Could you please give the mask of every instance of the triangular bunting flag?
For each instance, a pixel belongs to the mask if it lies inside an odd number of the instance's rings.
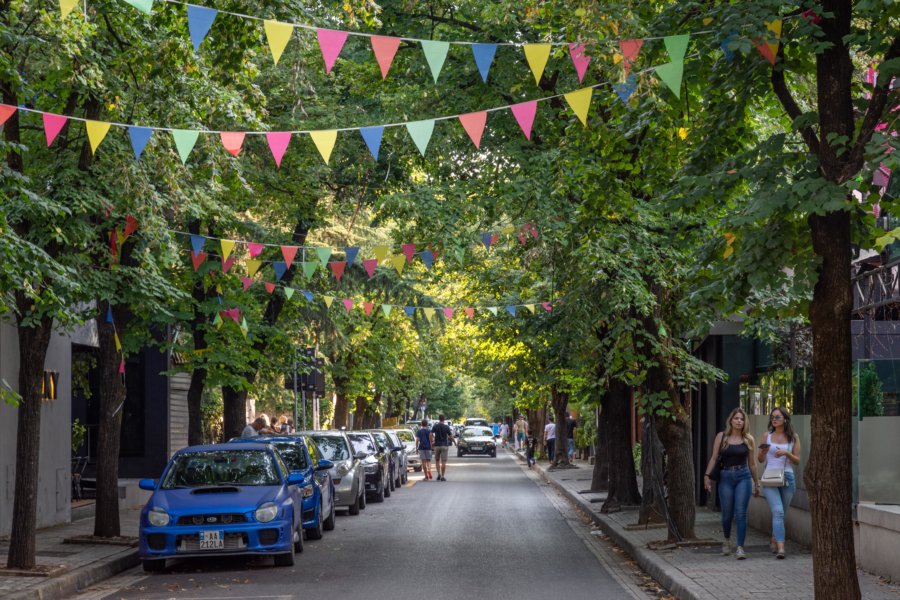
[[[422,40],[421,43],[425,57],[432,74],[435,85],[436,84],[449,50],[450,45],[449,42],[426,40]]]
[[[252,285],[253,281],[251,277],[246,277],[246,276],[241,278],[243,289],[245,292]]]
[[[235,241],[222,239],[221,238],[220,243],[222,255],[223,260],[228,258],[232,251],[235,245]]]
[[[550,44],[524,44],[524,52],[527,62],[533,73],[535,78],[536,84],[539,84],[550,55],[552,47]]]
[[[470,320],[474,318],[475,309],[471,307],[465,307],[464,311],[468,319],[470,319]]]
[[[222,272],[227,274],[236,261],[235,257],[230,257],[230,258],[222,260]]]
[[[416,251],[416,244],[412,243],[412,244],[401,244],[402,251],[405,257],[407,262],[411,262]]]
[[[398,274],[402,274],[406,261],[405,257],[402,253],[397,255],[393,255],[390,259],[392,266],[397,270]]]
[[[366,127],[359,130],[374,160],[378,160],[379,152],[384,130],[384,126],[376,126],[372,127]]]
[[[736,33],[731,33],[724,39],[720,47],[723,52],[725,58],[728,63],[732,62],[734,55],[734,51],[729,47],[738,37]]]
[[[301,263],[304,274],[307,279],[309,279],[313,276],[316,271],[318,267],[318,263],[314,261],[305,261]]]
[[[45,136],[48,147],[50,146],[66,123],[68,119],[66,116],[47,113],[42,113],[43,123],[45,132]]]
[[[380,68],[383,80],[385,79],[401,42],[401,38],[384,36],[372,36],[370,39],[372,48]]]
[[[308,291],[304,291],[302,292],[307,301],[312,301],[314,297],[313,293]]]
[[[328,262],[330,257],[332,253],[332,249],[330,248],[318,247],[320,248],[316,248],[316,253],[320,261],[323,266]]]
[[[378,263],[378,259],[368,259],[363,261],[363,264],[369,278],[373,277],[377,267]]]
[[[464,114],[457,116],[460,122],[476,147],[480,149],[480,143],[485,126],[487,117],[487,111],[480,111],[480,112]]]
[[[284,154],[291,140],[291,132],[267,132],[266,137],[269,147],[278,168],[279,168]]]
[[[585,44],[569,43],[570,56],[575,67],[578,78],[580,83],[583,82],[584,76],[591,60],[590,56],[586,55]]]
[[[420,256],[427,269],[431,269],[434,261],[434,256],[433,252],[429,250],[426,250],[419,253],[419,257]]]
[[[544,302],[540,305],[548,312],[552,310],[552,306],[550,302]]]
[[[279,22],[274,20],[265,20],[264,25],[265,32],[276,66],[292,35],[294,28],[292,24]]]
[[[690,34],[684,34],[682,35],[669,36],[664,38],[664,43],[671,62],[683,60],[690,40]]]
[[[330,308],[334,300],[334,297],[330,296],[322,296],[323,300],[326,305],[327,308]]]
[[[389,317],[392,309],[392,305],[387,304],[383,304],[382,303],[381,308],[385,316],[385,317]]]
[[[125,2],[144,13],[150,15],[152,10],[153,0],[125,0]]]
[[[174,139],[176,147],[183,164],[185,164],[192,150],[196,143],[199,136],[199,131],[172,129],[171,133]]]
[[[387,256],[390,250],[389,246],[380,245],[373,248],[373,252],[378,262],[383,261]]]
[[[248,243],[248,251],[251,258],[258,256],[262,252],[264,248],[264,244],[252,242]]]
[[[220,138],[224,148],[235,157],[239,155],[245,136],[245,132],[220,132]]]
[[[510,109],[527,139],[531,139],[532,126],[536,115],[537,107],[537,101],[531,101],[512,105]]]
[[[370,316],[374,307],[374,304],[370,302],[364,302],[363,305],[363,309],[366,316]]]
[[[128,126],[129,135],[136,161],[139,160],[154,131],[150,128],[146,127]]]
[[[85,124],[92,153],[95,153],[97,148],[105,137],[110,128],[111,124],[107,122],[96,121],[92,120],[86,120]]]
[[[347,247],[343,250],[345,250],[345,259],[348,266],[352,267],[353,263],[354,263],[359,251],[359,247]]]
[[[422,156],[424,156],[433,132],[435,121],[433,120],[425,120],[406,123],[406,127],[416,146],[419,150]]]
[[[120,375],[124,375],[125,373],[125,362],[123,357],[120,362],[119,369],[119,371],[118,371]]]
[[[778,50],[782,31],[782,20],[776,20],[766,23],[766,29],[775,34],[775,42],[771,42],[765,41],[756,45],[757,50],[772,64],[774,65]]]
[[[626,76],[628,75],[637,58],[637,57],[643,44],[643,39],[638,39],[634,40],[624,40],[619,42],[619,46],[623,57],[623,66]]]
[[[454,309],[451,307],[443,307],[443,312],[445,316],[448,320],[452,319],[454,313]]]
[[[189,32],[194,48],[195,52],[199,50],[199,47],[205,38],[219,11],[210,8],[188,4],[187,7],[187,15]]]
[[[265,288],[267,293],[271,295],[274,291],[276,287],[277,286],[273,283],[269,282],[265,282],[264,285]]]
[[[403,308],[405,309],[404,310],[407,315],[408,316],[412,317],[415,311],[415,307],[411,306],[407,306]]]
[[[13,114],[17,111],[17,107],[9,105],[4,104],[0,104],[0,125],[3,125],[9,118]]]
[[[214,324],[217,328],[221,326],[222,322],[222,319],[220,313],[216,313],[216,315],[213,321],[213,326]]]
[[[587,126],[587,118],[590,107],[593,92],[593,88],[587,87],[577,91],[568,93],[563,96],[584,126]]]
[[[191,256],[193,265],[195,271],[197,271],[202,264],[207,258],[207,253],[202,252],[196,253],[192,252]]]
[[[436,312],[437,311],[433,308],[424,308],[423,311],[427,320],[430,321],[432,320]]]
[[[679,99],[683,73],[684,61],[677,61],[658,66],[655,70],[660,79],[664,82]]]
[[[286,299],[290,300],[292,297],[294,293],[294,288],[287,287],[283,288],[283,289]]]
[[[337,130],[321,130],[319,131],[311,131],[309,134],[316,146],[327,165],[336,142]]]
[[[497,46],[496,44],[473,43],[472,50],[476,64],[484,82],[486,83],[488,77],[488,73],[496,52]]]
[[[325,29],[317,29],[317,36],[318,40],[325,64],[326,69],[326,73],[330,73],[333,66],[343,47],[348,35],[348,32]]]
[[[350,312],[354,304],[354,300],[352,299],[346,298],[342,301],[345,308],[348,313]]]
[[[516,315],[517,307],[514,305],[508,305],[510,306],[506,306],[506,310],[513,316],[515,317]]]
[[[272,264],[276,279],[277,280],[281,280],[288,268],[286,263],[282,261],[274,261]]]
[[[328,266],[332,269],[333,274],[337,281],[341,281],[343,275],[347,264],[345,261],[333,261],[328,263]]]
[[[487,307],[486,310],[487,310],[493,314],[495,316],[497,315],[498,311],[497,307],[493,306],[495,307]]]
[[[258,272],[262,265],[262,260],[248,259],[246,263],[247,272],[249,277],[252,277]]]
[[[124,235],[126,238],[136,231],[139,225],[137,219],[131,215],[127,215],[126,220],[126,225],[124,231]]]
[[[529,304],[525,305],[526,310],[527,308],[533,315],[535,312],[535,305],[533,304]]]
[[[61,18],[64,19],[67,17],[78,4],[78,0],[60,0],[59,5],[60,6]]]
[[[630,109],[629,100],[631,96],[635,91],[637,86],[637,79],[635,75],[629,75],[627,79],[622,83],[618,83],[613,85],[615,92],[622,102]]]
[[[282,245],[281,248],[282,255],[288,268],[290,267],[298,251],[298,246],[292,246]]]
[[[111,324],[112,322],[113,324],[113,317],[111,309],[111,306],[108,305],[108,309],[106,317],[106,322]]]
[[[121,344],[120,340],[117,333],[115,331],[114,333],[114,341],[115,347],[117,352],[121,352],[122,347]]]
[[[490,249],[493,242],[493,234],[490,232],[486,232],[481,235],[482,242],[486,249]]]
[[[207,238],[201,235],[191,234],[190,236],[192,248],[195,254],[200,252],[204,246]]]

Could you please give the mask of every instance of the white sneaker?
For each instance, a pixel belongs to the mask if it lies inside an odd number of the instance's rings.
[[[731,553],[731,548],[730,541],[726,539],[723,543],[722,546],[722,554],[726,556],[730,555]]]
[[[746,558],[746,555],[743,547],[738,546],[740,547],[737,547],[735,555],[738,560],[742,560]]]

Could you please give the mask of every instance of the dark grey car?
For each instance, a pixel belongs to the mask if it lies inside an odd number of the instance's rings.
[[[387,453],[370,432],[356,431],[351,431],[346,433],[355,453],[367,455],[362,460],[365,477],[365,492],[375,502],[383,502],[384,498],[389,497],[392,489],[389,480],[390,459]]]
[[[396,435],[382,429],[369,430],[380,445],[383,446],[391,464],[389,465],[390,489],[393,490],[402,486],[403,476],[406,472],[406,466],[405,447]]]

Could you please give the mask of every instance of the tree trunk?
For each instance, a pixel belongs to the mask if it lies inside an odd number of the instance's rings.
[[[26,327],[21,324],[22,316],[32,316],[35,306],[27,296],[18,290],[15,294],[19,317],[18,327],[19,365],[18,390],[22,400],[18,408],[15,481],[13,510],[7,566],[11,568],[26,569],[34,567],[36,563],[36,541],[37,497],[39,477],[40,425],[43,399],[42,389],[44,365],[52,331],[52,319],[44,316],[32,326]]]
[[[239,390],[229,386],[222,386],[223,408],[223,439],[227,440],[241,435],[243,429],[246,425],[246,408],[247,390]]]
[[[620,380],[612,380],[603,404],[601,415],[601,423],[605,423],[605,446],[609,464],[609,479],[607,499],[602,508],[602,513],[617,510],[623,505],[638,505],[642,502],[638,489],[630,436],[631,414],[630,387]]]
[[[696,502],[694,494],[694,475],[690,421],[685,414],[676,414],[675,419],[664,417],[656,417],[655,420],[659,437],[665,449],[665,466],[667,497],[667,504],[671,521],[669,525],[669,540],[676,541],[695,539],[694,527],[696,512]]]
[[[341,391],[338,391],[338,385],[335,381],[336,392],[335,390],[335,400],[333,426],[336,429],[345,428],[348,426],[349,414],[349,403],[346,394]]]
[[[124,375],[119,373],[119,369],[122,356],[115,343],[116,325],[123,328],[126,317],[123,307],[113,307],[114,323],[105,322],[109,303],[97,301],[98,313],[95,320],[98,331],[99,348],[98,359],[98,366],[100,370],[98,393],[100,403],[97,454],[96,508],[95,512],[94,535],[100,537],[114,537],[120,535],[118,484],[118,463],[121,438],[121,425],[126,394]]]
[[[643,430],[641,461],[641,470],[643,483],[642,498],[638,521],[638,525],[645,525],[665,522],[665,493],[663,447],[658,438],[652,421],[649,417],[645,417],[642,424]]]
[[[202,400],[205,383],[207,376],[207,369],[203,368],[195,368],[191,373],[191,380],[187,395],[188,413],[189,426],[188,429],[188,445],[197,445],[205,443],[202,418]]]
[[[607,424],[602,415],[602,409],[599,409],[597,432],[594,443],[595,451],[595,458],[592,475],[591,491],[608,491],[609,487],[609,472],[610,464],[609,460],[608,447],[606,443],[607,433]]]
[[[361,395],[358,395],[355,401],[354,420],[353,430],[361,430],[367,428],[365,421],[367,403],[365,397]]]

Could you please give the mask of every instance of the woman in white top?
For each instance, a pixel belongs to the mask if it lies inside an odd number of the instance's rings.
[[[790,413],[782,407],[777,407],[771,411],[767,437],[764,444],[760,444],[758,454],[758,462],[766,462],[765,469],[785,468],[785,485],[781,487],[762,487],[772,514],[772,538],[769,546],[779,559],[785,558],[785,513],[796,490],[793,466],[799,464],[801,447],[799,438],[793,430],[790,421]]]

